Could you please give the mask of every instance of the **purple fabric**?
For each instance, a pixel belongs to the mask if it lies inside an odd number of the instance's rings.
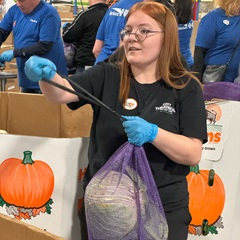
[[[64,43],[64,53],[67,65],[67,68],[70,69],[74,68],[74,60],[76,53],[76,48],[74,44],[70,43]]]
[[[118,149],[107,162],[95,175],[88,185],[85,194],[85,209],[89,238],[89,240],[97,239],[142,240],[166,240],[168,236],[168,228],[162,203],[146,157],[145,152],[143,147],[137,147],[127,142]]]
[[[212,83],[204,84],[203,94],[204,96],[204,100],[211,100],[214,98],[224,99],[229,100],[240,101],[240,84],[238,84],[230,82],[214,82],[216,83]]]

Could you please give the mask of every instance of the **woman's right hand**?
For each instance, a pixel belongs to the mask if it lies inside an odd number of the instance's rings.
[[[52,79],[56,73],[56,68],[55,64],[51,61],[45,58],[40,57],[36,56],[32,56],[26,61],[24,71],[29,80],[36,82],[43,80],[41,79],[48,80],[52,80]]]

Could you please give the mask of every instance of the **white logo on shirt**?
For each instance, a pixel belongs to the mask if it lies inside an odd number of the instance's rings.
[[[186,24],[179,25],[178,30],[183,30],[192,29],[193,28],[193,24],[191,21],[190,23],[186,23]]]
[[[32,22],[37,23],[37,21],[32,19],[29,20]]]
[[[112,8],[109,14],[110,15],[114,16],[118,16],[121,17],[121,16],[125,17],[127,14],[129,10],[127,9],[116,8]],[[115,11],[112,11],[113,10]]]
[[[230,24],[229,20],[223,20],[223,22],[225,25],[229,25]]]
[[[167,113],[173,115],[171,114],[176,113],[175,109],[172,107],[170,103],[163,103],[163,105],[159,107],[155,107],[155,110],[158,111]]]

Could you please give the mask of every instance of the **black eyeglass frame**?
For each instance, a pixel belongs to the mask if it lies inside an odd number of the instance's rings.
[[[165,31],[161,30],[157,31],[153,30],[149,30],[144,28],[139,28],[134,32],[130,32],[130,31],[126,29],[122,29],[119,34],[120,38],[123,41],[127,41],[124,39],[127,35],[127,39],[132,35],[130,34],[134,34],[137,41],[142,42],[147,38],[154,35],[155,34],[151,35],[147,35],[150,33],[161,33]],[[144,39],[140,39],[138,35],[143,36],[143,33],[144,33],[145,35]],[[142,34],[141,31],[143,31],[145,32],[142,32]],[[139,32],[140,32],[141,33],[137,33]]]

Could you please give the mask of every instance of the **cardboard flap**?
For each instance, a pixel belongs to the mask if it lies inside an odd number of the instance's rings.
[[[2,214],[0,214],[0,224],[1,228],[0,240],[64,240],[64,239],[55,235],[49,233],[31,225],[21,222],[15,219]]]
[[[6,130],[7,126],[7,118],[8,102],[8,94],[3,92],[3,93],[0,94],[0,130]]]
[[[0,129],[7,131],[9,134],[24,135],[44,137],[64,138],[87,137],[89,136],[93,115],[93,111],[90,105],[86,105],[74,111],[69,109],[66,104],[57,104],[50,101],[42,94],[26,94],[15,92],[0,92]]]
[[[39,94],[31,94],[13,93],[9,93],[8,98],[8,103],[7,132],[12,134],[27,135],[32,136],[55,137],[60,137],[60,117],[61,105],[53,103],[47,100],[43,95]]]
[[[67,105],[63,104],[61,106],[61,118],[60,116],[61,122],[61,131],[60,136],[66,138],[72,138],[81,136],[82,137],[88,137],[90,133],[91,123],[92,125],[93,112],[91,106],[92,105],[86,105],[78,109],[73,111],[68,108]]]

